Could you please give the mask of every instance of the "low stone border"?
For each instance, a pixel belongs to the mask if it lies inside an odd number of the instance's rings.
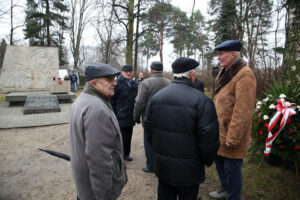
[[[25,115],[23,114],[23,110],[24,106],[9,106],[9,103],[4,101],[0,101],[0,128],[12,128],[27,127],[42,126],[49,125],[62,124],[69,123],[69,114],[72,103],[66,103],[60,104],[61,110],[61,112],[50,113],[32,114]]]

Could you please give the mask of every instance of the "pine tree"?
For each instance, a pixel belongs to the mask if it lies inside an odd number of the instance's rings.
[[[227,40],[238,39],[237,24],[238,20],[237,19],[237,13],[235,0],[223,0],[221,4],[221,5],[218,18],[216,22],[217,29],[215,43],[218,44],[222,42]]]
[[[158,52],[159,51],[159,47],[157,41],[157,37],[155,32],[147,31],[142,35],[141,40],[142,40],[140,45],[142,49],[142,54],[146,56],[146,64],[148,67],[148,62],[151,56],[155,56]]]
[[[63,41],[61,41],[63,37],[60,30],[65,30],[67,27],[66,22],[68,17],[63,16],[61,13],[68,11],[68,6],[61,0],[27,0],[27,6],[25,24],[26,22],[26,28],[24,29],[25,35],[25,39],[29,39],[30,45],[47,46],[58,46]]]
[[[68,7],[66,3],[62,0],[27,0],[27,6],[25,24],[26,22],[26,27],[24,30],[25,35],[25,39],[29,39],[29,44],[37,46],[54,46],[59,47],[59,61],[60,65],[68,64],[65,58],[63,44],[64,38],[63,34],[67,27],[67,22],[68,18],[62,15],[64,12],[68,11]]]

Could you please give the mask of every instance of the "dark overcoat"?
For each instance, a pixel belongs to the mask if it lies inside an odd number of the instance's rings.
[[[115,93],[113,97],[111,99],[111,104],[113,108],[115,114],[118,120],[120,127],[127,127],[134,126],[134,118],[133,118],[135,99],[137,95],[138,87],[138,85],[131,78],[130,83],[130,87],[127,82],[123,75],[120,75],[116,82],[117,82],[117,86],[115,88]]]
[[[204,165],[210,166],[214,160],[219,146],[219,130],[216,112],[213,102],[199,90],[194,87],[190,80],[184,78],[179,80],[175,80],[168,86],[157,92],[151,99],[147,106],[144,123],[145,132],[151,142],[155,152],[154,161],[154,170],[157,177],[164,182],[171,185],[186,186],[199,184],[205,180],[205,170]]]

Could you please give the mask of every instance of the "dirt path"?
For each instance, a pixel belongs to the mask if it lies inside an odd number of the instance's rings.
[[[52,200],[67,200],[76,199],[76,192],[71,173],[70,162],[64,160],[47,154],[38,150],[38,148],[45,148],[68,154],[69,154],[69,124],[61,125],[30,128],[6,129],[0,130],[0,199],[11,200],[39,200],[43,199]],[[132,142],[132,152],[133,162],[126,162],[128,179],[129,179],[120,198],[122,200],[151,200],[156,198],[157,179],[154,174],[143,173],[141,169],[145,166],[145,161],[143,145],[143,133],[141,125],[135,127]],[[200,187],[199,196],[202,200],[208,199],[207,192],[213,188],[218,187],[217,178],[214,167],[210,167],[207,171],[207,180]]]

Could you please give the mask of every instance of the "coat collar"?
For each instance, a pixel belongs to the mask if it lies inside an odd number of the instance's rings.
[[[90,83],[91,82],[87,82],[86,84],[83,92],[97,97],[101,99],[111,110],[112,108],[112,107],[110,103],[109,98],[108,98],[97,89],[93,87]]]
[[[171,82],[173,83],[177,83],[189,85],[189,86],[194,87],[193,83],[187,78],[183,77],[181,78],[173,78],[175,79]]]
[[[154,73],[150,76],[155,77],[164,77],[162,73],[163,72],[157,72],[155,73]]]
[[[214,95],[218,93],[222,87],[226,85],[242,68],[243,67],[247,65],[247,63],[241,58],[237,58],[237,59],[233,61],[233,62],[229,68],[229,69],[222,68],[220,72],[216,78],[215,82],[215,86]]]

